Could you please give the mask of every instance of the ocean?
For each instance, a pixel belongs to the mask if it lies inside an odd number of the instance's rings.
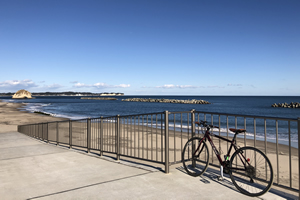
[[[300,96],[116,96],[117,100],[90,100],[82,99],[78,96],[68,96],[53,97],[39,96],[34,99],[28,99],[16,100],[9,97],[0,97],[0,100],[12,102],[24,103],[22,110],[30,112],[39,111],[51,114],[52,116],[72,119],[95,118],[102,116],[104,117],[120,115],[128,115],[160,112],[167,111],[173,112],[178,111],[189,111],[193,109],[197,111],[206,112],[223,113],[241,115],[250,115],[268,117],[288,118],[297,119],[300,115],[300,108],[274,108],[270,106],[274,103],[283,103],[300,102]],[[135,102],[126,102],[121,100],[126,98],[148,98],[183,99],[181,100],[193,99],[209,101],[212,104],[183,104],[161,103]],[[253,120],[247,120],[247,133],[250,138],[254,136],[255,131],[257,138],[263,140],[264,136],[264,124],[263,120],[257,119],[256,124],[256,131],[253,130]],[[288,139],[288,133],[287,129],[288,123],[280,121],[278,130],[279,143],[287,144]],[[298,141],[297,122],[291,122],[291,135],[292,145],[296,147]],[[267,125],[272,124],[268,130],[267,135],[268,140],[275,141],[275,129],[273,125],[276,121],[270,121]],[[226,120],[221,117],[221,129],[224,135],[226,131]],[[238,128],[244,128],[244,118],[238,118]],[[235,126],[234,118],[229,118],[229,125]],[[213,123],[218,125],[217,117],[214,116]],[[176,121],[175,127],[179,126],[179,122]],[[211,119],[209,114],[207,121]]]

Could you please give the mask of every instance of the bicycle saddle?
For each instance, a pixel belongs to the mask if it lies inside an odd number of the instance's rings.
[[[245,129],[236,129],[230,128],[229,130],[233,132],[238,134],[243,132],[247,132],[246,131]]]

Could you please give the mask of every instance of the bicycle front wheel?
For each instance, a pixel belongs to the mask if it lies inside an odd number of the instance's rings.
[[[199,176],[203,174],[206,170],[208,166],[209,160],[209,152],[206,144],[204,141],[201,143],[199,142],[203,139],[196,137],[195,138],[191,138],[185,145],[182,153],[182,157],[183,165],[187,173],[192,176]]]
[[[230,171],[229,173],[233,183],[239,191],[246,195],[254,197],[262,195],[270,190],[273,180],[273,169],[270,161],[263,152],[253,147],[242,147],[235,152],[232,157],[230,163]]]

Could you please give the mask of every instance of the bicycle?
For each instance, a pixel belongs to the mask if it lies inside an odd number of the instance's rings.
[[[243,194],[254,197],[262,195],[269,191],[273,183],[273,169],[270,161],[264,153],[258,149],[253,147],[243,147],[239,148],[236,143],[236,138],[238,134],[246,132],[246,129],[236,129],[230,128],[229,130],[235,133],[232,140],[214,134],[210,132],[210,128],[220,128],[212,125],[208,125],[206,121],[194,122],[205,129],[204,138],[194,137],[188,140],[184,147],[182,155],[183,166],[188,174],[195,177],[200,176],[207,170],[209,163],[209,151],[206,142],[208,140],[219,161],[220,165],[221,176],[218,177],[219,181],[223,179],[223,172],[229,175],[236,188]],[[227,153],[224,157],[224,161],[222,161],[221,156],[214,144],[211,136],[214,136],[231,144]],[[230,154],[233,147],[235,151],[230,159]]]

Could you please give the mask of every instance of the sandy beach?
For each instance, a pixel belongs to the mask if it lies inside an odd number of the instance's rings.
[[[160,134],[160,130],[153,128],[139,126],[135,126],[123,124],[121,127],[121,154],[131,156],[143,155],[144,158],[151,158],[151,160],[161,161],[162,149],[163,144],[162,143],[163,138]],[[17,131],[17,125],[31,124],[45,122],[62,121],[67,119],[60,118],[22,111],[18,109],[22,107],[22,103],[18,103],[0,102],[0,133]],[[276,144],[267,142],[267,154],[273,166],[274,174],[274,183],[278,183],[277,166],[277,158],[278,158],[279,168],[279,184],[281,185],[290,186],[289,146],[278,144],[278,157],[276,154]],[[170,131],[170,136],[169,140],[170,150],[169,154],[170,158],[170,162],[180,162],[182,149],[188,138],[188,137],[181,134],[183,133]],[[294,148],[291,148],[291,165],[292,171],[291,176],[293,188],[298,188],[299,179],[298,170],[298,149]],[[113,133],[114,131],[112,127],[115,127],[108,124],[104,129],[104,150],[110,151],[115,148],[115,143]],[[80,135],[85,133],[79,129],[85,129],[85,127],[79,128],[75,121],[73,125],[73,145],[77,144],[81,146]],[[65,123],[65,131],[60,132],[60,141],[68,143],[68,122],[67,122],[60,125],[62,129]],[[227,142],[221,142],[219,145],[219,139],[214,138],[215,145],[219,150],[219,146],[224,155],[227,151]],[[92,140],[99,141],[96,124],[92,125]],[[265,152],[265,142],[261,141],[256,141],[255,146],[264,152]],[[215,164],[219,164],[215,156],[212,152],[210,145],[207,143],[209,145],[210,153],[210,160]],[[254,146],[254,141],[247,138],[246,142],[246,146]],[[238,139],[238,145],[242,147],[244,144],[245,139]],[[51,131],[51,126],[49,126],[49,138]],[[54,132],[53,135],[53,139],[55,142]],[[98,144],[95,143],[95,149]],[[94,146],[92,142],[92,148]]]
[[[24,105],[21,103],[16,103],[4,102],[0,100],[0,133],[17,131],[17,126],[20,125],[28,124],[45,122],[67,120],[63,118],[58,118],[50,116],[32,113],[24,112],[26,111],[22,111],[18,110]]]

